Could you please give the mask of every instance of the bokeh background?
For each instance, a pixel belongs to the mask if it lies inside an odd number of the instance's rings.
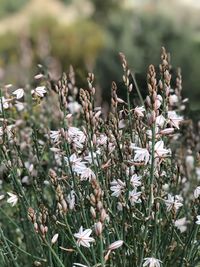
[[[67,0],[0,0],[0,81],[1,85],[12,83],[20,87],[33,82],[33,77],[38,71],[37,66],[38,62],[48,68],[52,79],[56,81],[60,76],[62,72],[68,70],[70,63],[75,67],[78,84],[84,86],[85,78],[88,71],[94,72],[96,76],[96,82],[102,91],[102,101],[109,99],[112,79],[118,82],[120,88],[122,72],[118,54],[121,50],[127,57],[130,68],[135,72],[141,91],[145,91],[146,85],[146,71],[149,63],[158,64],[160,59],[161,46],[165,46],[172,56],[173,71],[175,72],[177,67],[181,67],[183,78],[183,95],[190,98],[191,109],[198,111],[200,105],[200,1],[193,0]]]

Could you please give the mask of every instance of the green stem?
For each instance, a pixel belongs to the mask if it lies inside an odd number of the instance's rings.
[[[154,175],[154,171],[155,153],[154,149],[155,145],[155,124],[153,124],[152,127],[152,140],[151,157],[151,163],[150,174],[150,178],[148,182],[150,191],[148,207],[148,221],[146,222],[144,235],[142,251],[141,252],[139,267],[142,267],[142,265],[144,257],[144,247],[147,237],[148,229],[150,221],[150,217],[152,209],[153,203],[153,189]]]
[[[45,240],[45,244],[46,244],[53,255],[59,264],[60,267],[65,267],[65,265],[63,264],[58,256],[54,250],[51,246],[52,245],[48,245],[50,244]]]

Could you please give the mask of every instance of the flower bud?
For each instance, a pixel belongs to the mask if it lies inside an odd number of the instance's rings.
[[[102,224],[100,221],[94,224],[94,226],[95,232],[97,236],[100,236],[102,232],[102,227],[103,229]]]
[[[112,250],[111,251],[116,249],[122,246],[123,244],[123,240],[120,240],[116,241],[109,245],[108,250]]]
[[[51,243],[52,245],[56,243],[58,239],[58,235],[59,237],[58,233],[56,233],[51,240]]]

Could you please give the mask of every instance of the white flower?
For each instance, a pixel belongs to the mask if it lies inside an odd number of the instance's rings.
[[[160,115],[156,117],[156,122],[155,120],[156,125],[162,128],[164,125],[166,120],[163,115]]]
[[[77,244],[80,246],[81,245],[85,247],[90,247],[90,242],[94,242],[95,241],[94,238],[90,237],[90,236],[92,232],[92,230],[91,229],[87,229],[83,231],[83,227],[81,226],[79,230],[79,232],[74,234],[74,237],[78,239],[77,242]]]
[[[45,93],[47,93],[46,88],[45,90],[45,86],[40,86],[36,87],[33,91],[32,89],[31,93],[36,95],[42,98],[43,98]]]
[[[54,143],[57,143],[59,140],[61,135],[59,129],[58,131],[54,130],[51,130],[50,133],[50,137]]]
[[[134,114],[135,114],[139,117],[144,117],[144,114],[143,113],[145,110],[144,106],[140,106],[142,107],[136,107],[134,110]]]
[[[24,89],[20,88],[16,90],[12,93],[12,94],[16,96],[16,99],[19,99],[23,97],[24,95]]]
[[[10,196],[7,200],[7,203],[12,204],[10,205],[15,206],[17,204],[18,200],[18,196],[10,192],[8,192],[6,193]]]
[[[110,183],[111,185],[110,190],[114,192],[110,195],[112,196],[119,197],[123,191],[125,187],[125,183],[120,180],[121,179],[116,179],[118,180],[114,180]]]
[[[149,152],[146,148],[134,147],[133,148],[135,153],[134,157],[134,161],[137,162],[144,162],[145,164],[145,165],[149,162],[150,156]]]
[[[169,123],[176,128],[179,129],[179,124],[183,119],[183,117],[178,115],[177,115],[175,111],[168,111],[168,115]]]
[[[72,114],[79,113],[82,107],[78,102],[74,101],[75,102],[69,102],[67,106],[69,110],[70,113]]]
[[[124,241],[123,240],[120,240],[116,241],[110,244],[108,248],[108,250],[113,250],[117,249],[122,246]]]
[[[160,267],[161,260],[160,262],[160,260],[153,257],[148,257],[143,260],[145,261],[143,265],[145,267],[145,266],[152,267]]]
[[[164,149],[164,143],[161,139],[160,141],[156,142],[154,149],[155,153],[155,157],[160,157],[158,158],[165,156],[165,155],[170,153],[171,152],[170,149]]]
[[[80,174],[87,168],[85,164],[87,162],[82,162],[82,159],[81,158],[77,158],[76,154],[75,153],[71,155],[69,159],[71,166],[72,166],[72,170],[78,174]],[[68,162],[68,161],[67,157],[63,158]]]
[[[82,139],[78,141],[83,142],[84,142],[86,138],[85,134],[79,129],[75,127],[69,127],[68,132],[68,136],[71,137],[69,138],[73,140],[77,138],[78,139]]]
[[[196,217],[197,219],[196,224],[200,225],[200,215],[197,215]]]
[[[132,175],[130,182],[133,187],[136,187],[141,186],[141,180],[140,182],[141,178],[140,176],[137,176],[137,174],[133,174],[135,175]]]
[[[18,111],[22,111],[24,108],[24,103],[17,101],[16,100],[14,105]]]
[[[134,190],[130,191],[129,194],[129,199],[132,206],[136,203],[141,203],[141,199],[140,198],[141,192],[137,192],[135,188]]]
[[[197,199],[200,195],[200,186],[198,186],[194,191],[194,198]]]
[[[175,227],[177,227],[180,231],[182,233],[186,231],[187,229],[186,223],[187,225],[186,217],[182,217],[184,218],[181,218],[175,221],[174,223]]]
[[[75,127],[69,127],[68,131],[68,135],[70,139],[74,144],[77,148],[83,148],[83,145],[86,139],[86,137],[84,133],[82,131]]]
[[[3,198],[4,199],[5,196],[4,195],[0,195],[0,202]]]
[[[13,135],[12,128],[13,130],[14,125],[9,125],[6,127],[0,127],[0,137],[4,135],[5,134],[7,134],[7,136],[9,140],[12,139]]]
[[[176,105],[178,103],[178,99],[179,100],[177,95],[175,94],[173,94],[169,96],[169,102],[171,106]]]
[[[176,212],[181,206],[182,208],[183,204],[181,202],[183,201],[182,197],[181,197],[178,195],[173,196],[170,194],[168,194],[168,199],[166,200],[164,200],[167,207],[167,211],[171,211],[169,210],[175,209]]]
[[[84,168],[86,169],[82,169],[84,170],[80,173],[81,175],[80,179],[83,180],[87,180],[87,178],[90,182],[91,178],[96,178],[96,176],[93,171],[89,168]]]
[[[9,99],[7,99],[4,97],[0,97],[0,112],[2,112],[3,109],[6,109],[10,108],[9,107]],[[3,108],[2,110],[2,106]]]
[[[152,139],[152,130],[150,129],[146,131],[147,134],[149,139]],[[159,129],[157,125],[155,128],[155,131],[156,137],[159,131]]]

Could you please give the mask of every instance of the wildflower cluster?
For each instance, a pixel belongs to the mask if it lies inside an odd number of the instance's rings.
[[[77,89],[75,82],[75,76],[72,66],[68,74],[64,74],[52,90],[48,77],[40,73],[35,76],[37,85],[34,89],[26,88],[13,90],[11,85],[5,87],[1,96],[0,121],[0,151],[2,175],[3,179],[0,189],[0,207],[3,217],[0,227],[0,239],[2,244],[0,262],[4,267],[8,263],[18,266],[30,266],[30,260],[33,266],[139,266],[159,267],[164,266],[196,266],[199,262],[199,243],[198,239],[200,220],[200,193],[198,160],[194,147],[199,141],[184,132],[187,121],[184,117],[184,112],[186,100],[181,97],[182,84],[180,70],[173,87],[169,56],[163,47],[159,71],[151,64],[148,69],[147,78],[148,94],[144,100],[141,95],[134,76],[129,69],[125,56],[120,52],[120,57],[124,73],[123,80],[127,90],[127,99],[118,98],[116,84],[112,82],[110,111],[106,115],[103,108],[96,106],[95,95],[94,74],[89,73],[87,79],[88,89]],[[132,93],[134,89],[138,93],[137,106],[132,104]],[[185,144],[183,148],[180,143],[181,138],[185,138]]]

